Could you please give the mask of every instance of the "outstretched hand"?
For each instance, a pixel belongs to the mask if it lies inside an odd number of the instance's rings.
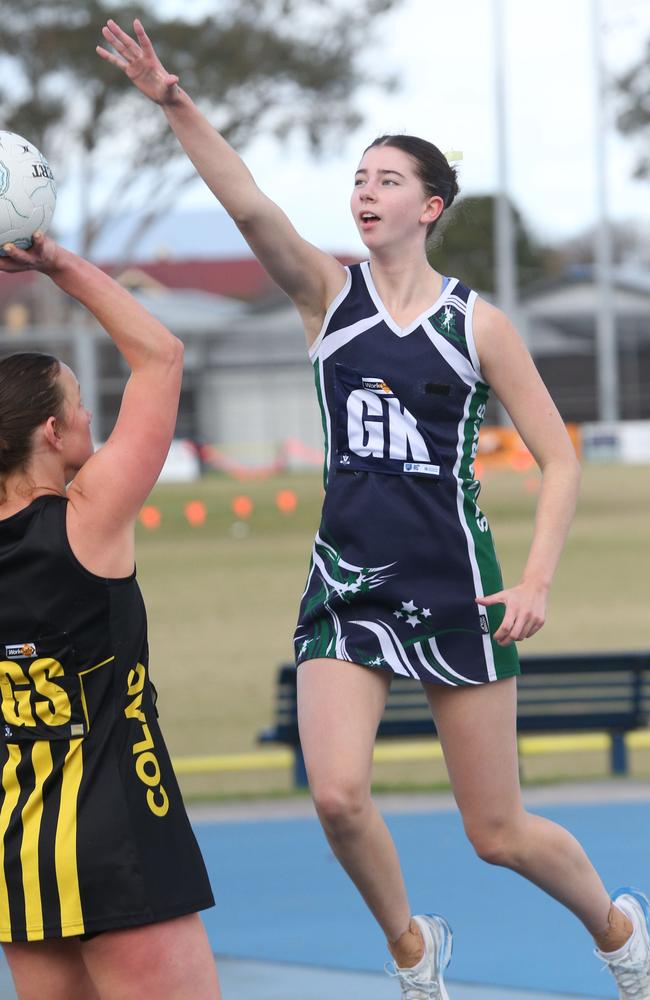
[[[139,19],[134,20],[134,30],[137,41],[129,35],[113,20],[109,19],[101,31],[106,42],[111,45],[115,52],[109,51],[101,46],[96,47],[97,54],[106,61],[122,70],[140,91],[156,103],[162,105],[175,99],[178,92],[178,76],[168,73],[162,65]]]
[[[60,249],[51,238],[38,231],[33,234],[32,246],[27,250],[20,249],[13,243],[4,243],[2,249],[6,256],[0,256],[0,272],[12,273],[29,270],[41,271],[45,273],[50,273],[57,269]]]
[[[505,604],[505,612],[502,622],[493,637],[498,644],[504,646],[510,645],[514,641],[519,641],[530,637],[542,628],[545,621],[547,588],[533,581],[523,581],[517,585],[492,594],[476,598],[476,603],[487,607],[499,604]]]

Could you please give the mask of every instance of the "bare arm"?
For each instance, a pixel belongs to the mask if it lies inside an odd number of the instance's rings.
[[[308,329],[308,340],[317,335],[328,305],[345,283],[345,269],[332,257],[301,238],[283,211],[258,188],[250,172],[238,154],[214,128],[178,84],[178,78],[165,70],[139,20],[134,21],[135,41],[115,21],[109,20],[103,31],[104,39],[114,48],[115,54],[98,45],[97,51],[100,56],[123,71],[140,91],[162,107],[175,134],[199,174],[234,221],[255,254],[277,284],[293,299]]]
[[[575,511],[580,481],[580,466],[566,429],[525,345],[503,313],[479,299],[475,309],[475,337],[483,374],[507,410],[523,440],[535,458],[542,472],[542,484],[537,506],[532,542],[520,583],[479,602],[485,604],[505,603],[506,613],[502,624],[494,636],[503,644],[531,636],[544,625],[546,600]]]
[[[174,432],[182,376],[183,344],[110,277],[90,263],[58,246],[51,240],[37,235],[30,253],[11,248],[11,263],[2,264],[5,270],[35,269],[45,272],[57,286],[83,304],[105,329],[131,370],[116,424],[107,441],[79,470],[68,490],[68,534],[73,550],[85,567],[101,576],[127,576],[133,569],[133,529],[136,516],[157,479],[166,457]]]

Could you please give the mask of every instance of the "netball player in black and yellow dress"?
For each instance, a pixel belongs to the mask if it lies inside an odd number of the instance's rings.
[[[0,359],[0,921],[0,936],[21,1000],[134,1000],[138,998],[210,1000],[220,996],[216,969],[198,911],[214,903],[200,851],[189,824],[159,727],[149,679],[146,614],[134,571],[134,526],[137,513],[158,477],[174,432],[182,372],[183,345],[105,273],[39,235],[28,253],[7,245],[0,271],[39,270],[90,310],[112,339],[131,370],[116,424],[105,445],[93,454],[89,420],[74,373],[56,358],[41,354],[13,354]]]
[[[312,796],[332,849],[356,885],[387,938],[403,1000],[449,1000],[443,977],[451,957],[451,929],[436,913],[412,916],[395,846],[371,796],[372,747],[392,674],[423,684],[436,723],[454,791],[469,838],[480,857],[520,873],[570,909],[595,938],[599,956],[615,975],[621,1000],[650,1000],[650,903],[638,890],[621,889],[611,899],[580,844],[563,828],[524,809],[518,779],[516,732],[516,642],[534,634],[543,624],[547,596],[575,506],[580,471],[566,429],[522,341],[505,316],[456,278],[445,278],[429,267],[426,238],[458,190],[454,171],[436,146],[415,136],[385,135],[364,149],[352,181],[351,210],[370,259],[348,268],[300,237],[285,214],[258,187],[244,163],[161,64],[140,22],[134,22],[135,39],[110,20],[102,32],[112,51],[98,50],[163,110],[183,148],[273,278],[293,300],[304,323],[322,413],[326,450],[326,493],[295,637],[300,735]],[[473,472],[476,443],[490,388],[499,396],[544,473],[530,551],[519,582],[503,587],[487,522],[477,503],[479,486]],[[422,845],[421,865],[438,861],[437,845]],[[540,941],[551,962],[552,947]]]

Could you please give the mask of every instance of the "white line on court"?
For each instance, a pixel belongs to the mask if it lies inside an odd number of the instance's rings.
[[[531,807],[562,805],[576,805],[650,801],[650,782],[631,779],[620,778],[586,782],[574,782],[551,785],[526,787],[523,791],[524,802]],[[192,820],[199,822],[229,822],[282,820],[316,817],[310,798],[306,795],[281,799],[266,799],[191,805],[188,810]],[[420,813],[455,810],[455,802],[450,792],[430,793],[413,792],[406,794],[381,794],[375,796],[375,801],[383,813]]]
[[[387,976],[308,967],[218,957],[217,962],[225,1000],[231,997],[249,1000],[398,1000],[399,986]],[[584,995],[579,998],[557,993],[552,994],[499,987],[485,987],[474,984],[464,984],[447,981],[451,1000],[591,1000]]]

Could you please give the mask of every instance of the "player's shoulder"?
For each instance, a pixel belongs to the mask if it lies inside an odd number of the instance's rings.
[[[510,331],[514,331],[514,326],[505,313],[499,308],[478,294],[474,306],[473,326],[475,334],[487,333],[498,336],[502,334],[507,336]]]

